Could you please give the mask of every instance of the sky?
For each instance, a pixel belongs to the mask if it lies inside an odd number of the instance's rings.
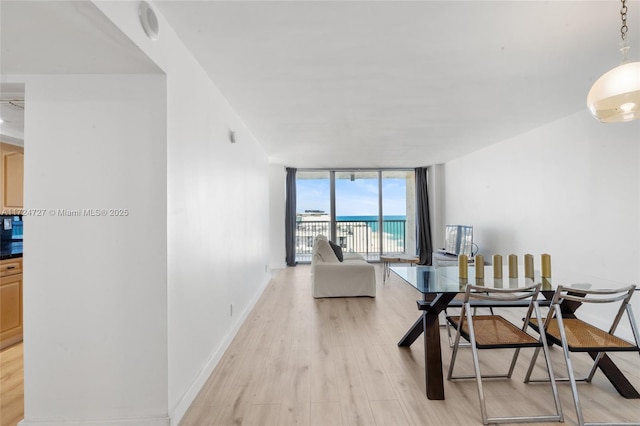
[[[378,216],[378,181],[377,176],[371,179],[359,178],[352,181],[348,179],[336,179],[336,216]],[[329,178],[323,179],[297,179],[296,209],[298,213],[302,213],[306,210],[320,210],[330,213],[330,191]],[[406,179],[383,178],[383,216],[397,215],[406,216]]]

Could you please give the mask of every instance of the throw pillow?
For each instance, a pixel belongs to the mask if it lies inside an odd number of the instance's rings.
[[[324,262],[329,263],[339,263],[338,259],[330,245],[328,241],[324,240],[318,240],[317,253]]]
[[[329,241],[329,243],[339,261],[339,262],[343,262],[343,255],[342,248],[338,245],[335,243],[331,241]]]

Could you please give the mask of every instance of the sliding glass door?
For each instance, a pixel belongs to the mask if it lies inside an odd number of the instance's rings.
[[[298,170],[296,176],[296,261],[301,262],[311,261],[311,255],[314,237],[321,234],[329,237],[331,233],[331,195],[330,171],[310,171]]]
[[[335,173],[335,231],[334,236],[335,242],[342,247],[343,251],[359,253],[368,258],[372,255],[379,257],[379,221],[380,215],[379,192],[379,171],[340,171]]]
[[[390,171],[386,170],[381,172],[381,179],[382,195],[381,199],[383,215],[383,228],[382,253],[400,253],[415,254],[416,244],[415,205],[416,196],[415,191],[415,174],[413,170],[396,170]]]
[[[296,261],[301,262],[310,261],[314,237],[319,234],[325,235],[342,247],[343,251],[362,254],[368,260],[379,260],[379,256],[384,253],[402,253],[415,254],[415,179],[413,170],[297,170],[297,208]]]

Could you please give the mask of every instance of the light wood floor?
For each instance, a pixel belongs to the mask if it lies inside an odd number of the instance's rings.
[[[19,343],[0,351],[0,426],[15,426],[23,417],[24,413],[23,358],[23,344]]]
[[[482,424],[475,381],[445,382],[446,401],[430,401],[425,397],[423,339],[419,338],[411,348],[399,348],[396,344],[419,315],[415,301],[420,294],[393,274],[383,285],[379,265],[377,298],[312,299],[308,265],[282,270],[271,282],[222,359],[182,420],[181,426],[232,425],[454,425]],[[548,384],[523,384],[522,380],[532,354],[523,350],[513,380],[486,381],[485,391],[490,415],[520,415],[538,412],[549,413],[552,400]],[[579,386],[586,421],[640,421],[640,400],[626,400],[618,395],[602,374],[597,373],[593,383]],[[635,386],[640,389],[640,360],[637,353],[611,356],[625,372]],[[510,351],[488,350],[480,353],[486,372],[508,366]],[[567,425],[577,424],[570,390],[567,384],[558,384]],[[470,350],[463,349],[455,366],[457,374],[471,373]],[[565,375],[561,350],[556,347],[551,350],[556,374]],[[450,353],[446,338],[446,331],[442,329],[444,365],[448,369]],[[588,356],[578,354],[573,357],[575,367],[589,368]],[[545,370],[538,368],[539,378]]]
[[[363,298],[312,299],[308,266],[300,265],[282,271],[273,279],[206,384],[181,422],[182,426],[228,425],[280,425],[297,424],[320,425],[458,425],[481,424],[475,382],[445,382],[446,401],[429,401],[425,397],[423,339],[419,338],[410,349],[399,348],[396,343],[418,316],[415,300],[420,295],[394,275],[384,284],[378,275],[378,291],[376,299]],[[552,402],[546,385],[521,383],[531,352],[523,352],[512,381],[486,381],[486,391],[490,415],[522,414],[536,410],[541,411]],[[640,400],[626,400],[619,396],[603,376],[598,372],[592,384],[584,384],[579,387],[587,421],[640,421]],[[23,347],[19,344],[0,351],[0,426],[14,426],[23,416]],[[640,359],[635,353],[612,356],[634,385],[640,390]],[[566,384],[559,384],[566,424],[576,424],[570,390]],[[481,358],[491,364],[485,367],[507,367],[509,355],[500,351],[481,351]],[[463,349],[456,364],[456,373],[471,372],[469,351]],[[552,351],[556,375],[564,372],[561,353],[556,346]],[[446,344],[446,332],[442,329],[444,365],[448,369],[450,350]],[[573,356],[576,367],[588,368],[588,356]]]

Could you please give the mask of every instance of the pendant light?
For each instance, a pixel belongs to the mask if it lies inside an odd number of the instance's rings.
[[[627,17],[627,11],[626,0],[621,0],[622,6],[620,12],[622,21],[621,32],[622,43],[621,41],[622,64],[601,76],[593,85],[587,97],[587,106],[594,117],[604,123],[625,122],[640,119],[640,62],[628,62],[627,56],[629,48],[626,36],[628,28],[626,23]]]

